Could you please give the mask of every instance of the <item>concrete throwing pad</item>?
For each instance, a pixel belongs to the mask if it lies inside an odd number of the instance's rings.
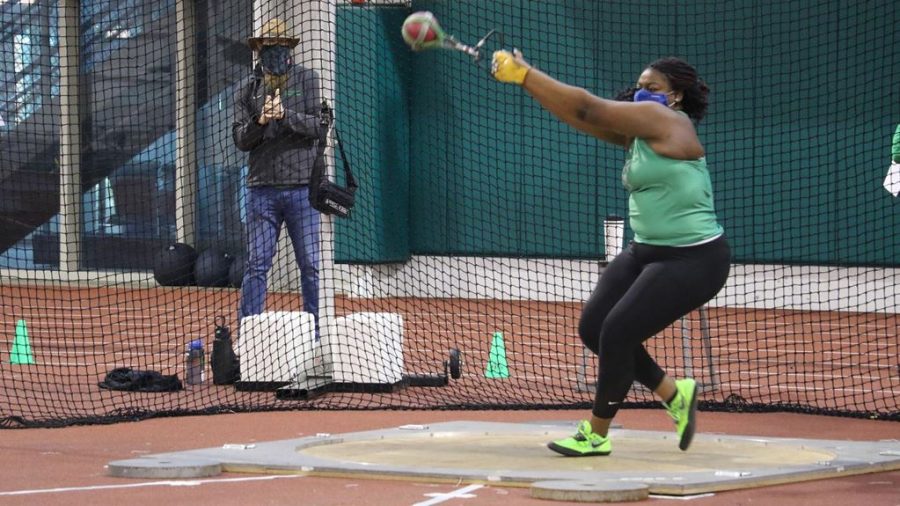
[[[180,478],[196,478],[214,476],[221,474],[222,470],[219,462],[192,458],[163,458],[143,459],[140,458],[110,462],[107,466],[108,474],[115,477],[163,479]]]
[[[590,481],[541,481],[532,483],[530,490],[533,498],[572,502],[627,502],[644,500],[649,497],[649,488],[646,484],[621,481],[604,480]]]
[[[147,456],[126,461],[130,477],[162,478],[159,462],[177,463],[206,462],[218,463],[224,472],[276,473],[304,473],[333,476],[386,477],[427,480],[483,482],[521,486],[544,481],[596,482],[602,480],[647,485],[651,494],[686,495],[900,469],[900,441],[857,442],[697,434],[688,453],[678,450],[676,433],[611,429],[613,453],[605,457],[566,458],[545,448],[548,441],[569,436],[575,431],[575,423],[548,422],[519,424],[463,421],[426,425],[410,425],[389,429],[336,435],[324,434],[304,438],[253,444],[227,444],[221,447]],[[140,462],[145,462],[149,475],[140,476]],[[183,471],[177,477],[187,477]]]

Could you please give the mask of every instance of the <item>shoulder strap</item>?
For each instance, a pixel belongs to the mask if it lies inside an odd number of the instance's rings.
[[[348,188],[355,191],[358,187],[358,185],[351,171],[349,162],[344,150],[343,145],[340,139],[338,131],[333,122],[332,127],[334,130],[338,148],[342,161]]]
[[[347,186],[351,191],[355,191],[358,187],[357,182],[353,176],[348,158],[346,154],[336,126],[332,109],[328,106],[327,101],[323,100],[322,102],[321,113],[324,122],[327,117],[330,121],[330,126],[329,128],[334,130],[336,142],[341,158],[344,170]],[[324,174],[321,179],[325,179]]]

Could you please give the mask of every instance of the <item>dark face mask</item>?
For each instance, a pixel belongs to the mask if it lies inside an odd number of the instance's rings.
[[[263,47],[259,53],[260,64],[265,72],[277,76],[285,75],[293,65],[291,53],[291,48],[275,45]]]

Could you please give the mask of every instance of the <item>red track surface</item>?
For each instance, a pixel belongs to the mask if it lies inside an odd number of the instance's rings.
[[[104,467],[110,461],[134,458],[147,454],[219,446],[223,444],[290,439],[326,432],[333,434],[392,427],[408,423],[428,423],[457,420],[520,421],[574,420],[586,414],[579,411],[389,411],[300,411],[170,418],[104,426],[11,430],[0,430],[0,505],[108,505],[153,506],[173,504],[212,505],[356,505],[377,506],[413,505],[433,498],[425,494],[446,493],[463,488],[467,484],[448,484],[411,481],[298,477],[270,479],[252,475],[228,475],[173,484],[167,480],[135,480],[106,477]],[[900,502],[900,471],[720,493],[690,501],[701,506],[749,504],[774,505],[834,505],[897,506]],[[876,440],[900,436],[897,422],[877,421],[793,414],[748,414],[700,413],[700,432],[766,436],[858,440]],[[440,506],[492,506],[574,504],[530,499],[528,489],[487,486],[471,492],[475,497],[439,502]],[[629,429],[670,430],[670,422],[662,410],[622,410],[616,420]],[[670,500],[650,499],[647,503],[671,504]]]
[[[270,393],[237,393],[229,387],[203,386],[164,396],[125,394],[98,389],[97,384],[112,368],[124,366],[183,376],[183,351],[188,340],[200,337],[211,343],[215,317],[222,316],[234,330],[238,291],[232,289],[0,286],[0,326],[8,336],[0,346],[0,416],[16,415],[32,421],[115,415],[130,410],[154,411],[215,409],[223,406],[236,409],[277,409],[331,407],[372,408],[442,408],[458,406],[514,407],[533,403],[556,407],[590,402],[593,396],[578,383],[590,382],[596,373],[593,358],[584,358],[576,332],[580,303],[446,299],[337,299],[337,315],[358,311],[389,311],[404,315],[404,367],[409,374],[438,373],[450,347],[460,348],[463,358],[464,377],[438,392],[426,389],[406,389],[393,394],[334,395],[288,406],[275,401]],[[898,315],[713,308],[709,310],[710,340],[704,347],[697,312],[647,342],[649,350],[672,376],[692,375],[705,385],[702,400],[721,403],[729,398],[759,404],[780,404],[826,410],[845,410],[886,415],[900,413],[900,376],[897,371],[900,344]],[[499,381],[483,378],[490,351],[492,333],[503,331],[511,378]],[[16,322],[22,318],[27,324],[36,365],[10,365],[7,358]],[[275,293],[269,298],[268,310],[300,309],[298,295]],[[652,399],[639,389],[629,399],[643,402]],[[344,356],[335,360],[365,362],[366,356]],[[684,347],[683,334],[690,335],[688,352]]]
[[[578,389],[578,373],[594,374],[591,362],[583,370],[581,348],[575,335],[579,304],[423,299],[338,300],[337,314],[363,310],[400,312],[405,319],[404,357],[408,372],[433,372],[453,345],[463,350],[464,376],[443,389],[404,389],[394,394],[330,394],[308,403],[278,403],[271,393],[242,393],[209,384],[170,394],[133,394],[100,390],[95,384],[113,367],[129,366],[181,374],[183,344],[198,336],[211,341],[214,317],[224,315],[233,329],[237,294],[234,290],[89,288],[0,286],[0,324],[6,337],[0,345],[0,414],[40,421],[63,417],[93,417],[139,410],[179,409],[190,410],[226,406],[305,410],[172,418],[68,428],[0,430],[0,504],[216,504],[410,505],[430,499],[426,494],[450,492],[465,485],[309,477],[239,481],[244,476],[223,476],[188,487],[106,477],[105,463],[152,453],[216,446],[226,443],[279,440],[323,432],[338,433],[453,420],[533,421],[553,419],[576,420],[586,411],[423,411],[319,410],[315,407],[446,406],[456,403],[509,405],[531,402],[590,402],[591,394]],[[777,402],[831,409],[849,408],[884,413],[897,413],[900,385],[896,370],[898,317],[894,315],[710,309],[711,354],[703,350],[696,313],[684,322],[691,335],[689,357],[682,350],[682,329],[671,327],[647,344],[671,374],[682,375],[688,366],[700,381],[717,387],[704,392],[705,400],[721,401],[734,392],[749,402]],[[793,414],[701,413],[700,432],[852,440],[900,439],[900,425],[894,422]],[[900,505],[900,473],[896,472],[724,493],[694,500],[700,504],[831,504]],[[473,492],[474,498],[448,500],[441,505],[553,504],[528,498],[528,490],[487,486]],[[511,378],[490,381],[483,376],[493,331],[504,331]],[[36,365],[9,365],[7,356],[18,319],[26,319]],[[661,410],[622,410],[617,420],[628,428],[668,430],[671,424]],[[268,309],[299,309],[300,301],[293,295],[273,294]]]

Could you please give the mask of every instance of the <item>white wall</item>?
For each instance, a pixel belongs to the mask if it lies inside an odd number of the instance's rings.
[[[461,257],[415,257],[405,264],[350,266],[336,265],[339,292],[358,297],[453,297],[509,300],[582,301],[589,297],[601,268],[598,261]],[[852,267],[769,265],[733,265],[726,286],[709,305],[714,306],[893,313],[900,313],[900,301],[896,288],[900,282],[900,269]]]

